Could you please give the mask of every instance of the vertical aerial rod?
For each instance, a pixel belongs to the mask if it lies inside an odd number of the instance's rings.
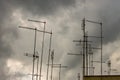
[[[36,80],[38,80],[38,75],[39,77],[38,73],[39,61],[39,56],[37,59],[37,75]]]
[[[39,56],[37,56],[37,71],[36,76],[37,74],[36,79],[37,80],[38,80],[38,76],[39,76],[38,72],[39,68]]]
[[[109,60],[107,64],[108,64],[108,75],[112,74],[111,73],[111,61]]]
[[[78,80],[80,80],[80,73],[78,73]]]
[[[89,53],[88,51],[89,55],[88,53],[89,59],[89,67],[91,67],[91,47],[90,49],[91,45],[89,43]],[[89,76],[91,73],[91,71],[90,73],[91,69],[89,69]]]
[[[48,63],[47,67],[47,71],[46,80],[48,80],[49,70],[50,57],[51,50],[52,38],[52,30],[50,36],[50,37],[49,50],[48,56],[48,60],[47,65]]]
[[[93,51],[92,53],[91,56],[92,54],[91,66],[92,68],[93,66]],[[94,67],[93,70],[92,74],[94,75]]]
[[[89,63],[88,67],[92,67],[91,66],[91,56],[92,55],[88,54],[89,59],[88,62],[89,60],[88,64]],[[89,68],[88,71],[89,72],[88,75],[92,74],[91,73],[91,69]]]
[[[86,22],[85,16],[86,12],[85,14],[86,6],[86,0],[84,0],[84,12],[83,25],[82,24],[83,30],[83,79],[86,73],[85,72],[86,68],[85,64],[86,60],[85,62],[86,58],[85,48],[86,44],[85,46],[86,40],[85,36],[86,30],[85,28],[86,26],[85,20]]]
[[[89,74],[94,75],[94,67],[93,67],[93,52],[92,52],[92,47],[91,47],[91,44],[89,44],[89,67],[91,67],[91,70],[89,69]],[[92,71],[92,72],[91,71]],[[91,72],[91,73],[90,72]]]
[[[53,70],[53,66],[54,54],[54,49],[51,54],[51,59],[52,63],[51,68],[51,80],[52,80]]]
[[[34,80],[34,70],[35,62],[35,58],[36,46],[36,38],[37,32],[36,34],[36,29],[35,27],[35,32],[34,45],[34,50],[33,59],[33,63],[32,76],[32,80]]]
[[[102,44],[103,43],[102,36],[103,38],[102,33],[102,23],[100,23],[101,31],[101,77],[102,75],[102,47],[103,49]]]
[[[88,63],[88,39],[87,32],[85,36],[86,48],[86,75],[88,75],[88,68],[89,70]]]
[[[45,32],[45,28],[46,22],[42,22],[44,23],[44,27],[43,32],[44,30],[43,34],[42,47],[41,55],[40,68],[40,75],[42,74],[42,66],[43,58],[44,46],[44,42]],[[41,76],[39,78],[39,80],[41,80]]]
[[[60,73],[61,75],[61,65],[60,63],[59,74],[59,80],[60,80],[60,75],[61,77]]]
[[[85,17],[82,22],[83,32],[83,78],[85,75]]]

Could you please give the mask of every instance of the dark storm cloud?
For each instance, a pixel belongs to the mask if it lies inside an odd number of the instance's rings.
[[[116,40],[117,40],[118,36],[119,38],[120,32],[120,27],[118,26],[120,26],[119,22],[120,22],[119,18],[116,22],[112,23],[109,25],[108,26],[112,28],[106,28],[108,29],[105,28],[104,32],[105,30],[104,35],[105,39],[104,40],[105,43],[112,42]]]
[[[10,21],[12,9],[10,5],[8,3],[7,4],[5,0],[0,0],[0,78],[3,80],[7,80],[8,75],[7,74],[8,72],[7,71],[8,69],[6,65],[6,60],[12,55],[10,54],[14,54],[14,50],[13,52],[11,45],[15,38],[16,40],[17,36],[17,32],[16,29],[13,28],[14,25],[11,24],[12,21]],[[6,25],[9,24],[11,25]]]
[[[120,7],[119,9],[120,5],[119,7],[120,1],[120,0],[116,0],[112,1],[114,0],[108,0],[110,1],[106,1],[105,4],[106,5],[101,6],[101,7],[98,12],[98,15],[101,17],[98,17],[102,20],[103,24],[103,28],[104,42],[105,43],[113,42],[114,41],[119,37],[120,33],[120,17],[119,12],[120,14]]]
[[[66,8],[64,7],[74,6],[76,1],[77,0],[11,0],[10,3],[15,7],[21,8],[24,12],[31,13],[35,15],[48,15],[56,13],[58,11],[59,11],[60,8]]]

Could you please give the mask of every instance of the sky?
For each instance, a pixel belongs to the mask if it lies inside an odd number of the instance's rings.
[[[81,49],[81,46],[75,46],[80,43],[74,43],[73,40],[78,40],[82,39],[83,33],[82,35],[82,30],[81,26],[82,20],[84,17],[89,20],[98,21],[103,22],[103,37],[104,35],[103,42],[103,61],[107,62],[110,59],[112,63],[112,68],[118,70],[118,73],[112,72],[112,74],[119,74],[120,60],[120,29],[119,25],[120,17],[120,4],[120,0],[85,0],[87,1],[81,0],[0,0],[0,55],[0,76],[1,80],[15,80],[13,79],[20,80],[24,80],[31,79],[31,75],[27,74],[31,74],[32,68],[32,58],[25,56],[25,53],[28,53],[33,54],[34,36],[34,32],[30,30],[22,29],[18,28],[18,26],[25,26],[35,28],[35,27],[38,29],[43,30],[43,24],[30,22],[28,19],[38,20],[42,21],[46,21],[46,31],[51,31],[51,29],[53,33],[52,40],[52,49],[55,53],[54,62],[55,63],[61,64],[69,67],[65,69],[62,69],[61,77],[63,77],[61,79],[71,80],[73,79],[77,79],[77,74],[82,72],[82,57],[80,56],[71,56],[66,54],[69,53],[80,53]],[[45,43],[43,60],[43,64],[42,75],[43,75],[42,80],[46,80],[46,71],[47,59],[49,48],[49,39],[50,35],[49,34],[45,34]],[[96,36],[100,36],[100,26],[95,24],[87,23],[86,24],[86,30],[88,31],[88,35]],[[41,55],[42,34],[43,33],[37,32],[37,46],[36,51]],[[99,50],[95,50],[93,51],[94,55],[94,60],[100,60],[100,52]],[[95,47],[99,47],[100,45],[100,40],[98,39],[93,39],[89,38],[89,40],[93,40],[95,43],[91,44]],[[95,68],[95,74],[100,74],[100,67],[97,63],[93,65],[97,68]],[[58,69],[54,69],[54,75],[53,80],[58,78]],[[107,69],[107,65],[103,64],[104,71],[108,70]],[[105,71],[104,74],[106,74]]]

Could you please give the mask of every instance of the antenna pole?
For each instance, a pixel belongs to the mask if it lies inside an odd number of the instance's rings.
[[[52,32],[51,30],[50,38],[49,49],[48,60],[47,71],[46,80],[48,80],[49,70],[50,57],[51,49],[52,37]]]
[[[37,72],[36,75],[37,73],[36,80],[38,80],[38,74],[39,62],[39,56],[40,55],[36,56],[37,60]]]
[[[85,17],[83,20],[82,28],[83,26],[83,78],[85,75]]]
[[[102,33],[102,23],[100,23],[101,29],[101,77],[102,75],[102,56],[103,58],[102,53],[102,42],[103,44],[102,36],[103,38]]]
[[[44,46],[44,42],[45,32],[45,28],[46,22],[44,22],[44,27],[43,32],[44,30],[43,34],[42,47],[41,57],[40,66],[40,76],[42,73],[42,66],[43,58]],[[39,80],[41,80],[41,77],[39,77]]]
[[[88,75],[88,69],[89,71],[88,64],[88,39],[87,32],[85,37],[86,39],[86,75]]]
[[[78,73],[78,80],[80,80],[80,73]]]
[[[109,67],[108,71],[108,75],[112,74],[111,73],[111,61],[109,59],[108,64],[108,69]]]
[[[92,68],[93,66],[93,51],[92,53],[91,56],[92,54],[91,66]],[[94,67],[93,69],[93,73],[92,73],[94,76]]]
[[[36,27],[35,29],[35,33],[34,44],[34,48],[33,61],[33,67],[32,71],[33,69],[32,73],[33,75],[32,76],[32,80],[34,80],[34,71],[35,61],[35,57],[36,45],[36,34],[37,36]]]
[[[54,49],[51,54],[51,59],[52,63],[51,68],[51,80],[52,80],[53,70],[53,66],[54,54]]]

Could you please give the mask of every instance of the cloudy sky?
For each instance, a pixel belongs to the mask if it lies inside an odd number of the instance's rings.
[[[120,45],[119,47],[120,41],[120,29],[119,25],[120,17],[120,4],[120,0],[86,0],[86,2],[83,0],[0,0],[0,76],[1,80],[15,80],[13,79],[24,80],[31,79],[31,76],[26,74],[31,74],[32,68],[32,58],[28,57],[25,56],[24,53],[28,53],[32,54],[33,50],[34,32],[30,30],[27,30],[18,28],[18,26],[26,26],[43,30],[43,24],[33,23],[34,22],[29,22],[28,19],[38,20],[47,22],[46,26],[46,30],[49,31],[53,30],[52,47],[52,51],[54,48],[55,54],[55,58],[54,62],[59,64],[60,62],[63,66],[64,65],[69,67],[66,69],[62,69],[62,79],[70,80],[77,79],[77,73],[81,72],[82,62],[82,57],[78,56],[69,56],[66,54],[70,52],[73,53],[80,53],[81,49],[81,46],[76,46],[76,44],[71,41],[82,39],[81,20],[83,19],[84,15],[87,19],[95,21],[102,21],[103,23],[103,34],[104,38],[103,49],[103,60],[106,61],[109,59],[112,61],[112,68],[118,69],[118,73],[119,72],[120,62]],[[48,52],[49,40],[50,35],[49,34],[45,34],[45,43],[42,74],[43,75],[42,79],[45,80],[46,78],[46,68]],[[98,36],[100,36],[100,29],[99,25],[92,24],[90,23],[86,23],[86,28],[88,32],[89,35]],[[37,33],[37,47],[36,51],[40,54],[41,54],[42,33]],[[98,51],[93,51],[94,53],[94,59],[96,60],[100,60],[100,52]],[[98,68],[95,69],[95,73],[98,74],[100,73],[100,67],[97,63],[93,65]],[[58,69],[54,69],[54,79],[58,79]],[[99,40],[94,40],[93,46],[98,47],[99,47]],[[107,69],[106,64],[102,66]],[[119,74],[114,72],[113,72],[113,74]]]

